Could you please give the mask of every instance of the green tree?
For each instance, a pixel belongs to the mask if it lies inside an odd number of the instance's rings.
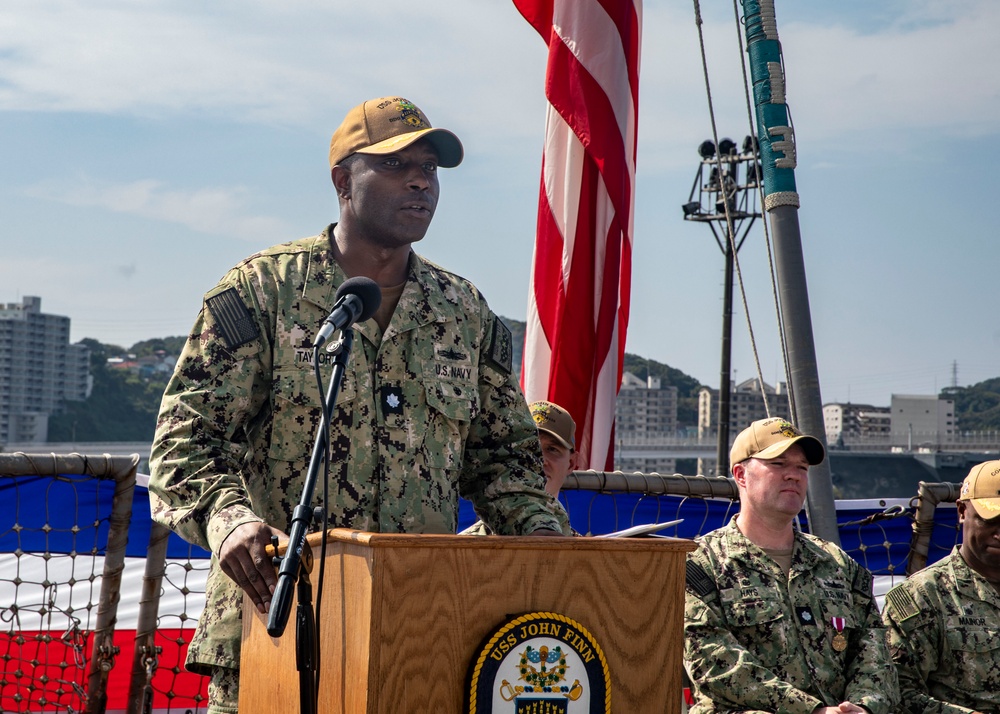
[[[88,338],[81,341],[90,349],[91,373],[93,384],[90,397],[82,402],[66,402],[62,413],[51,416],[49,420],[48,441],[53,442],[86,441],[152,441],[160,400],[166,385],[166,379],[162,377],[144,379],[132,372],[109,368],[106,360],[111,357],[119,357],[132,352],[119,346],[103,344],[95,340]]]
[[[176,356],[180,354],[187,339],[187,336],[172,336],[174,337],[157,338],[141,341],[136,344],[128,351],[138,357],[149,356],[161,351],[167,354]]]
[[[940,397],[954,399],[955,403],[955,414],[959,431],[990,431],[1000,429],[1000,378],[994,378],[966,387],[947,388],[941,392]]]

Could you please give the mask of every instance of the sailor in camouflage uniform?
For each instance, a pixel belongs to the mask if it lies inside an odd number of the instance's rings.
[[[530,404],[529,409],[538,429],[543,458],[543,472],[546,492],[557,499],[567,477],[576,469],[578,453],[575,449],[576,424],[569,412],[560,406],[548,401],[541,400]],[[481,536],[494,534],[484,521],[480,519],[459,534]],[[573,529],[573,536],[582,535]]]
[[[695,700],[690,711],[694,714],[713,712],[864,712],[887,714],[898,702],[898,687],[872,591],[872,576],[837,546],[794,529],[793,522],[805,502],[809,466],[821,463],[825,456],[821,441],[803,434],[782,418],[759,420],[738,435],[731,450],[732,473],[740,493],[741,511],[729,524],[698,539],[700,548],[688,555],[684,662]]]
[[[903,708],[907,712],[927,714],[974,712],[1000,714],[1000,461],[990,461],[974,466],[964,481],[957,506],[959,522],[962,527],[962,543],[945,558],[914,574],[887,594],[883,615],[889,634],[890,651],[898,670]]]
[[[381,286],[384,301],[373,319],[355,325],[357,338],[330,423],[331,502],[323,504],[320,488],[314,505],[326,507],[331,525],[380,532],[455,533],[459,495],[472,501],[478,514],[499,534],[568,535],[566,511],[544,489],[539,439],[511,364],[511,334],[471,283],[418,257],[410,248],[429,227],[439,195],[437,168],[458,166],[464,150],[454,133],[431,127],[423,113],[405,99],[390,97],[369,101],[351,110],[331,141],[330,164],[340,203],[340,222],[314,237],[276,246],[243,260],[208,294],[163,398],[152,452],[150,490],[154,518],[213,553],[206,606],[188,653],[188,668],[212,674],[209,712],[236,712],[243,590],[264,613],[278,578],[265,550],[271,535],[283,536],[301,496],[321,411],[321,395],[314,376],[312,341],[333,306],[337,289],[348,277],[368,276]],[[328,352],[320,355],[327,382],[332,368]]]

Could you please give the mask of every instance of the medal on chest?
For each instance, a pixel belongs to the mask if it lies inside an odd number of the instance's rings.
[[[832,640],[832,645],[835,651],[842,652],[847,648],[847,640],[843,633],[843,630],[845,626],[845,618],[841,617],[831,617],[831,623],[836,632]]]

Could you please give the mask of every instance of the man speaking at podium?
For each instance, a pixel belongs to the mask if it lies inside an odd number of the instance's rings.
[[[373,318],[355,325],[357,336],[329,428],[331,495],[326,507],[331,525],[380,532],[455,533],[459,494],[472,502],[481,518],[498,534],[569,535],[566,511],[545,491],[538,435],[511,365],[511,335],[472,283],[420,258],[411,249],[427,232],[439,198],[438,167],[455,168],[463,158],[463,146],[452,132],[431,126],[423,112],[404,98],[384,96],[353,108],[333,135],[329,155],[332,180],[339,199],[340,220],[317,236],[278,245],[243,260],[207,296],[163,397],[152,451],[150,488],[153,517],[213,554],[205,609],[188,652],[188,668],[211,675],[209,713],[237,712],[242,593],[246,591],[261,613],[266,612],[278,578],[265,549],[272,535],[284,535],[301,495],[320,418],[322,398],[313,373],[313,340],[333,305],[337,288],[348,278],[364,276],[377,282],[383,297]]]

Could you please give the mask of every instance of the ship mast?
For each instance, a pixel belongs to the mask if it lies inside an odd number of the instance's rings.
[[[826,445],[825,429],[798,218],[799,199],[795,183],[796,152],[794,136],[785,99],[785,79],[773,0],[741,0],[753,90],[757,135],[763,169],[764,207],[770,220],[781,321],[785,345],[792,413],[790,417],[802,431],[818,438]],[[810,469],[806,507],[810,531],[817,536],[839,544],[829,457],[823,463]]]

